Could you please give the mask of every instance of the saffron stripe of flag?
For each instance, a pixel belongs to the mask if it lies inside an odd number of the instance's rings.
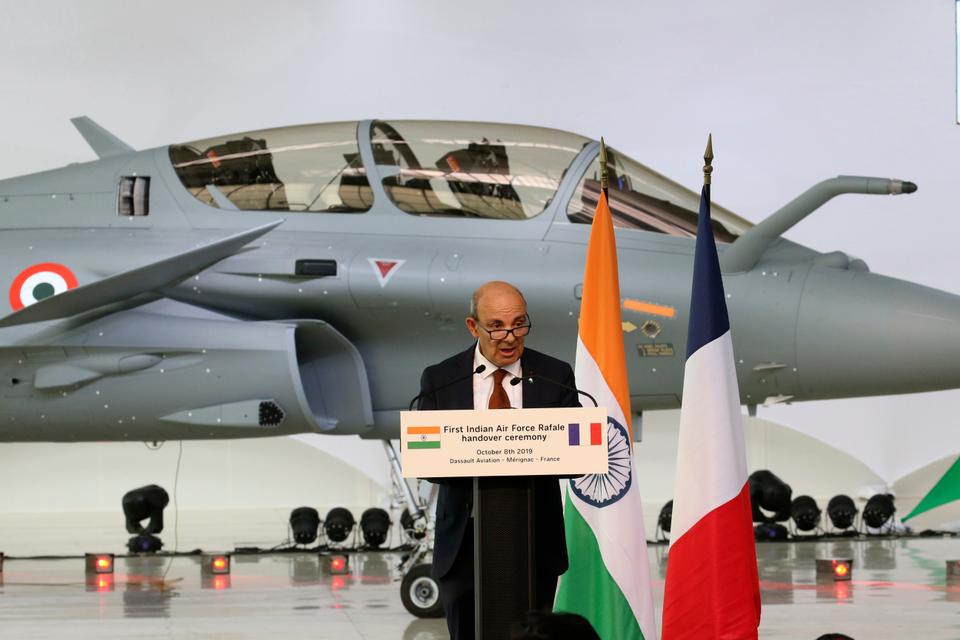
[[[440,434],[440,426],[412,426],[407,428],[407,432],[409,435],[432,434]]]
[[[716,246],[710,221],[710,185],[703,186],[694,263],[686,364],[684,377],[670,546],[663,606],[663,640],[699,640],[704,638],[757,639],[760,616],[760,599],[740,404],[730,331]]]

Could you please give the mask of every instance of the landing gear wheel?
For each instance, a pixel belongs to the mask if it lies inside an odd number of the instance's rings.
[[[401,600],[407,611],[418,618],[437,618],[442,617],[443,611],[438,583],[430,576],[431,564],[420,564],[413,567],[404,577],[401,584]]]

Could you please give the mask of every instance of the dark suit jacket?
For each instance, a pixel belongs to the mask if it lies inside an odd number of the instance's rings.
[[[436,531],[432,572],[436,578],[472,582],[472,576],[447,576],[460,550],[473,505],[473,478],[450,478],[441,482],[437,504]],[[568,564],[560,491],[557,476],[537,476],[535,480],[535,515],[538,533],[537,574],[558,576],[566,571]],[[440,409],[474,409],[472,369],[474,360],[475,344],[468,349],[424,370],[421,379],[421,410]],[[523,408],[579,407],[578,394],[543,380],[528,381],[525,377],[522,386]],[[522,372],[526,375],[539,374],[575,389],[574,373],[568,363],[525,347],[521,359]],[[452,385],[440,388],[459,378],[463,379]]]

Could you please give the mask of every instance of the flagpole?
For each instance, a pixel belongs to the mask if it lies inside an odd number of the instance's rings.
[[[704,161],[705,163],[703,168],[704,186],[709,186],[711,183],[711,176],[713,169],[712,163],[714,156],[712,146],[712,134],[708,134],[708,140],[704,155]]]
[[[607,155],[605,143],[603,137],[600,138],[600,152],[599,159],[601,171],[601,190],[605,197],[609,197],[608,194],[609,179]]]

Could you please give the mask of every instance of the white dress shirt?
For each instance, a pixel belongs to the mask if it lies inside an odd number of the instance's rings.
[[[475,370],[481,363],[487,367],[482,373],[473,376],[473,402],[475,410],[484,410],[488,409],[490,398],[493,392],[494,373],[499,368],[505,369],[508,373],[503,380],[503,385],[512,408],[522,408],[522,384],[511,385],[510,381],[515,377],[521,377],[522,373],[519,359],[510,365],[503,367],[499,367],[488,360],[481,352],[478,341],[476,346],[473,366]]]

